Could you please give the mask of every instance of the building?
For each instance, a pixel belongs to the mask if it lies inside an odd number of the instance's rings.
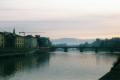
[[[13,33],[8,32],[4,32],[5,40],[5,48],[15,48],[16,47],[15,43],[16,39],[15,29],[13,29]]]
[[[6,32],[4,33],[5,37],[5,48],[15,48],[15,35],[11,34],[13,33]]]
[[[39,37],[38,39],[38,43],[39,47],[50,47],[51,43],[49,39],[50,38],[44,37]]]
[[[22,48],[33,48],[46,47],[50,47],[51,43],[49,39],[50,38],[45,37],[41,37],[38,35],[36,35],[36,37],[31,36],[33,35],[22,36],[18,35],[15,33],[15,29],[13,29],[13,33],[7,32],[3,32],[5,33],[0,32],[0,48],[14,49],[15,47],[16,49],[19,48],[17,49]]]
[[[17,35],[15,37],[15,48],[24,48],[25,44],[25,38],[23,36]]]
[[[31,36],[25,36],[25,48],[31,48]]]
[[[29,35],[25,37],[25,48],[37,48],[38,46],[37,38],[36,38],[31,35]]]
[[[37,38],[33,37],[32,40],[32,48],[37,48],[38,46]]]
[[[4,33],[0,32],[0,48],[4,48],[5,46],[5,40]]]

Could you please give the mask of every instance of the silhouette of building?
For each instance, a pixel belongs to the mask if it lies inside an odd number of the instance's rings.
[[[0,32],[0,48],[4,48],[5,44],[5,40],[4,33]]]
[[[13,35],[13,33],[6,32],[4,33],[5,37],[5,48],[15,48],[15,35]]]
[[[39,37],[38,39],[38,43],[39,47],[49,47],[51,44],[50,40],[48,39],[50,38],[44,37]]]
[[[25,48],[37,48],[38,46],[37,38],[32,36],[33,35],[29,35],[25,37]]]

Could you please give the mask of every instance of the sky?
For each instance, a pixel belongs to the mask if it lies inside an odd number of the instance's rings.
[[[58,38],[67,37],[84,39],[99,38],[104,38],[119,37],[120,29],[120,0],[0,0],[0,31],[13,31],[11,30],[15,27],[17,33],[21,31],[30,32],[42,32],[40,33],[36,33],[43,36],[47,36],[53,39]]]

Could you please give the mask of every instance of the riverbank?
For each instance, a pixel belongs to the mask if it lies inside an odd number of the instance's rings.
[[[118,60],[113,66],[110,71],[111,72],[109,72],[101,78],[98,80],[120,80],[120,57]]]
[[[26,55],[33,54],[37,52],[38,53],[45,53],[49,52],[49,48],[45,47],[44,48],[30,49],[21,48],[23,49],[12,49],[14,48],[8,49],[0,49],[0,57],[6,56],[10,56],[21,55]]]

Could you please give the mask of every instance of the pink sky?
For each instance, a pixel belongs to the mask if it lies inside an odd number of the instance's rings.
[[[11,0],[0,0],[0,31],[11,31],[11,29],[15,26],[17,30],[17,32],[22,31],[28,31],[33,32],[31,31],[38,32],[46,32],[42,35],[48,36],[52,38],[70,37],[79,38],[95,38],[99,37],[100,38],[104,38],[119,37],[120,29],[120,1],[118,0]],[[9,23],[7,22],[5,21],[9,21]]]

